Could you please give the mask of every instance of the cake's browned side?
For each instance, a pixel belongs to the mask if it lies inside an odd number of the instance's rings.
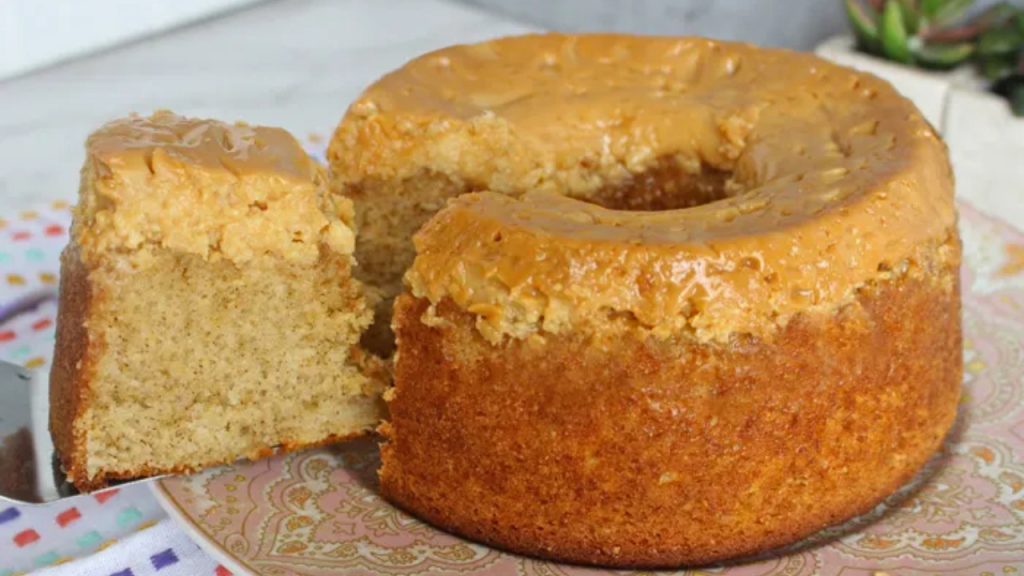
[[[106,483],[87,480],[85,456],[85,432],[76,428],[79,416],[84,412],[89,395],[89,385],[99,351],[95,348],[101,345],[97,338],[91,339],[87,324],[94,300],[94,292],[88,278],[88,270],[79,256],[79,249],[72,244],[65,249],[61,256],[61,266],[55,350],[50,377],[50,402],[49,425],[55,448],[67,476],[81,490],[103,487]]]
[[[662,567],[704,563],[755,553],[792,542],[869,509],[909,479],[940,445],[955,419],[962,377],[959,290],[942,290],[937,283],[899,279],[865,289],[836,316],[796,317],[771,342],[737,341],[728,346],[664,343],[625,331],[610,352],[580,336],[568,335],[509,341],[498,348],[485,342],[474,328],[474,318],[446,300],[438,305],[439,322],[421,322],[428,303],[403,294],[396,305],[395,324],[400,350],[382,456],[381,489],[389,499],[441,528],[515,552],[572,562],[628,567]],[[941,272],[956,286],[956,271]]]

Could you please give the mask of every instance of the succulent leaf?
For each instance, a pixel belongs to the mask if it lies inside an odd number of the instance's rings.
[[[1007,26],[990,30],[981,35],[978,42],[978,51],[980,55],[986,56],[1008,54],[1016,52],[1024,43],[1024,38],[1015,27]]]
[[[972,20],[972,23],[977,25],[982,28],[986,29],[994,27],[1001,26],[1013,18],[1018,14],[1018,10],[1013,6],[1007,2],[999,2],[999,3],[989,7]]]
[[[954,44],[925,44],[913,50],[914,60],[923,67],[935,69],[950,69],[962,64],[974,54],[974,45],[968,41]]]
[[[1019,73],[1003,79],[995,85],[994,90],[1008,99],[1011,109],[1016,116],[1024,116],[1024,73]]]
[[[939,5],[930,18],[928,23],[930,27],[944,27],[954,23],[962,19],[971,6],[974,4],[974,0],[945,0],[938,3]]]
[[[926,41],[936,43],[955,43],[967,41],[975,41],[982,31],[980,27],[972,23],[964,25],[939,29],[929,29],[919,36]]]
[[[1010,102],[1011,108],[1013,112],[1016,116],[1024,116],[1024,79],[1021,79],[1011,91],[1008,97]]]
[[[909,44],[909,39],[905,23],[903,19],[903,13],[898,0],[887,0],[882,11],[880,26],[880,40],[884,54],[892,60],[908,64],[912,63],[913,59]]]
[[[981,71],[983,76],[987,79],[994,82],[1010,76],[1014,70],[1014,63],[1013,59],[1005,55],[986,57],[981,62]]]
[[[944,0],[921,0],[920,9],[921,14],[927,21],[932,21],[938,11],[944,3]]]
[[[920,14],[917,9],[915,0],[898,0],[898,2],[907,31],[909,35],[913,35],[918,32],[921,22]]]
[[[848,19],[854,32],[859,45],[864,50],[873,53],[879,53],[881,48],[877,27],[871,14],[869,14],[869,8],[857,0],[844,0],[844,4]]]

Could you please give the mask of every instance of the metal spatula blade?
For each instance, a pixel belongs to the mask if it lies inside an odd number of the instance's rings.
[[[55,453],[48,427],[48,414],[49,410],[47,378],[49,374],[30,371],[10,363],[0,361],[0,500],[23,504],[43,504],[80,494],[66,479]],[[151,479],[141,479],[123,484],[146,481]]]

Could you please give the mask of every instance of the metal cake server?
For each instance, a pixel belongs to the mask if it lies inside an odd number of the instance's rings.
[[[20,504],[42,504],[78,495],[78,491],[68,482],[55,453],[48,427],[48,399],[47,372],[33,372],[10,363],[0,361],[0,503],[9,502]],[[120,486],[151,480],[151,477],[117,484]]]
[[[0,503],[41,504],[77,495],[78,491],[67,481],[55,453],[48,427],[48,372],[34,372],[0,360]],[[0,304],[0,324],[35,308],[40,304],[57,297],[52,291],[42,291],[29,294],[12,302]],[[129,483],[140,482],[150,479],[141,479]]]
[[[45,382],[33,382],[33,375],[29,370],[2,361],[0,365],[0,498],[26,503],[42,503],[61,498],[67,491],[61,487],[65,483],[55,475],[52,467],[53,447],[47,427],[47,403]]]

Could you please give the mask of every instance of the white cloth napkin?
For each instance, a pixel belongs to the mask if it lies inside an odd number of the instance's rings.
[[[140,576],[148,574],[163,576],[190,575],[226,576],[230,573],[201,551],[161,508],[147,485],[138,484],[77,497],[39,506],[0,504],[0,576],[31,574],[88,576]]]
[[[202,575],[223,576],[231,573],[221,567],[204,553],[169,519],[165,518],[153,526],[142,530],[92,555],[68,563],[47,567],[31,574],[40,576],[195,576]]]
[[[0,501],[0,576],[19,576],[25,574],[81,576],[228,576],[232,574],[208,556],[167,516],[146,484],[137,484],[40,505],[17,505]],[[31,323],[33,314],[47,314],[41,310],[11,324]]]

